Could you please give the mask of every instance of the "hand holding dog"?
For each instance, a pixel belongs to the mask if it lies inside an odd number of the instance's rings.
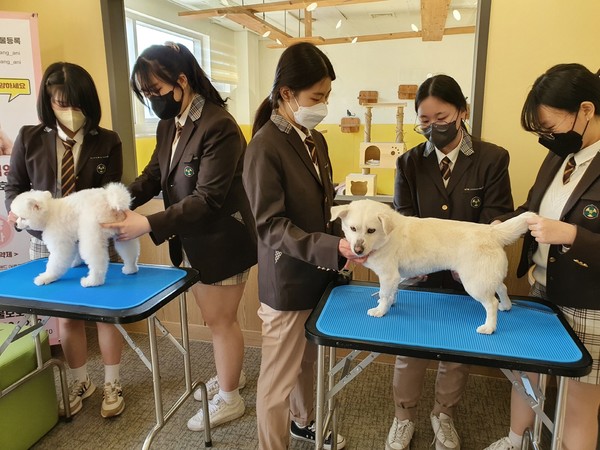
[[[577,232],[577,226],[557,220],[554,220],[536,215],[527,219],[527,224],[532,235],[538,243],[558,245],[572,245],[575,239]]]
[[[368,260],[368,256],[358,256],[353,252],[349,242],[343,237],[339,242],[338,247],[338,251],[343,257],[347,259],[347,264],[346,262],[345,268],[347,268],[348,264],[352,262],[362,264]]]
[[[125,217],[122,221],[102,224],[102,228],[111,228],[118,231],[117,241],[127,241],[141,236],[152,231],[147,217],[131,210],[125,210]]]

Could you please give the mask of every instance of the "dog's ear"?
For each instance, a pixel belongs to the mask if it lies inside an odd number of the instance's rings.
[[[391,233],[395,226],[393,219],[393,216],[389,213],[391,212],[381,212],[377,214],[377,219],[381,222],[383,231],[384,231],[385,235],[387,235]]]
[[[27,206],[28,210],[33,211],[38,211],[41,209],[41,205],[40,204],[37,200],[32,198],[33,199],[28,199],[27,204]]]
[[[338,218],[342,219],[343,220],[348,213],[349,209],[349,205],[340,205],[336,206],[331,207],[331,217],[330,221],[334,221]]]

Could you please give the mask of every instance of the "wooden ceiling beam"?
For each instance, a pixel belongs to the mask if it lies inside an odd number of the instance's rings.
[[[253,31],[261,35],[267,31],[271,31],[269,38],[274,40],[279,39],[283,44],[293,37],[262,19],[248,12],[241,14],[228,14],[227,18],[232,21]]]
[[[270,48],[280,48],[302,42],[309,42],[318,45],[344,44],[351,43],[354,37],[326,38],[319,36],[313,36],[311,37],[304,37],[287,39],[286,42],[282,41],[283,45],[279,45],[275,43],[266,46]],[[357,42],[366,42],[401,39],[416,38],[422,37],[422,32],[404,32],[388,33],[368,35],[356,36]],[[468,26],[464,27],[460,27],[448,28],[443,30],[443,35],[471,34],[475,33],[475,26]]]
[[[444,34],[445,25],[449,10],[450,0],[421,0],[421,15],[422,37],[423,41],[441,41]]]
[[[178,16],[192,16],[198,18],[207,18],[238,13],[250,13],[254,14],[290,10],[304,9],[313,1],[309,0],[289,0],[280,2],[248,4],[243,6],[237,6],[179,12]],[[323,7],[342,6],[378,2],[383,0],[317,0],[318,7]]]

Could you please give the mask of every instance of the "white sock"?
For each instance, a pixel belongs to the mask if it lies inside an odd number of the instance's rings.
[[[511,430],[510,429],[509,435],[508,437],[512,444],[516,449],[520,449],[522,444],[523,436],[515,433]]]
[[[120,379],[119,373],[120,371],[120,364],[117,364],[113,365],[106,365],[104,366],[105,370],[105,383],[115,383],[115,381],[119,381]]]
[[[231,404],[240,397],[239,390],[240,389],[236,389],[232,391],[228,392],[226,392],[221,389],[220,388],[218,395],[222,398],[223,398],[226,403]]]
[[[89,377],[87,369],[87,364],[84,364],[84,365],[80,367],[75,369],[71,369],[71,373],[73,380],[84,381],[88,379]]]

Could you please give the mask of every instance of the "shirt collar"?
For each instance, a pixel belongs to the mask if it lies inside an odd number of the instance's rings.
[[[466,156],[471,156],[474,152],[471,136],[461,127],[462,136],[461,140],[457,148],[452,151],[451,153],[456,151],[457,149]],[[425,147],[424,154],[425,157],[427,157],[437,148],[428,140]],[[455,153],[456,156],[453,162],[455,161],[457,156],[458,152]]]
[[[58,122],[57,123],[57,128],[56,126],[57,135],[62,141],[66,141],[71,139],[77,142],[77,143],[81,143],[83,140],[84,134],[83,127],[80,128],[76,133],[73,138],[68,137],[66,134],[63,130]]]
[[[600,141],[598,141],[582,149],[574,154],[575,160],[576,165],[580,165],[587,162],[593,158],[600,150]],[[564,159],[568,160],[571,155]]]

